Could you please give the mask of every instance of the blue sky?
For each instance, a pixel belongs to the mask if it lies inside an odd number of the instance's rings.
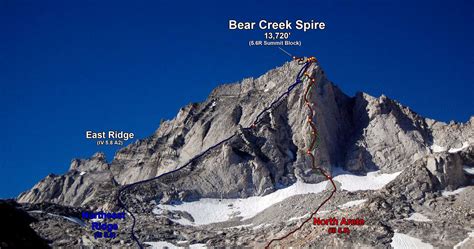
[[[284,63],[288,57],[273,47],[247,47],[248,40],[263,37],[263,31],[230,31],[227,27],[229,18],[244,21],[300,19],[325,21],[325,31],[292,31],[292,39],[302,40],[303,47],[286,47],[289,52],[298,55],[313,55],[317,57],[330,78],[348,94],[364,91],[377,96],[383,93],[399,101],[425,116],[444,121],[466,121],[474,112],[473,98],[474,38],[471,26],[474,22],[473,1],[356,1],[238,1],[233,3],[193,1],[134,1],[139,3],[112,1],[0,1],[0,106],[2,141],[0,149],[0,198],[12,197],[29,188],[49,173],[61,174],[67,170],[72,159],[88,157],[97,151],[105,151],[110,161],[118,147],[99,147],[84,138],[85,130],[122,130],[134,132],[139,139],[154,133],[161,118],[171,119],[183,105],[204,100],[212,89],[220,84],[237,81],[245,77],[256,76]]]

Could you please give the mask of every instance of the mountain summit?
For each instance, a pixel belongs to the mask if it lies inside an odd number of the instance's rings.
[[[298,218],[312,212],[328,190],[326,178],[313,168],[304,150],[310,141],[307,113],[303,97],[306,81],[292,89],[287,96],[280,97],[294,81],[302,66],[296,60],[272,70],[257,78],[248,78],[236,83],[221,85],[212,91],[205,102],[190,104],[182,108],[174,119],[162,122],[154,134],[120,149],[109,164],[103,153],[97,153],[88,159],[74,159],[64,175],[49,175],[16,199],[28,209],[69,210],[119,210],[118,197],[136,215],[137,237],[146,242],[165,241],[175,244],[182,240],[185,246],[195,242],[212,246],[238,246],[261,247],[270,239],[283,235],[299,222]],[[316,152],[316,166],[330,171],[339,188],[334,198],[323,210],[331,215],[364,217],[366,224],[345,239],[322,232],[308,225],[300,233],[280,242],[282,246],[315,246],[316,241],[327,243],[328,247],[387,247],[403,235],[410,234],[440,248],[452,246],[467,237],[467,231],[473,230],[472,217],[472,185],[474,161],[474,116],[466,123],[445,123],[422,117],[407,107],[385,96],[374,97],[362,92],[349,97],[328,79],[319,64],[312,64],[307,71],[316,81],[316,85],[308,95],[315,111],[314,120],[318,129],[318,146]],[[78,241],[77,237],[62,234],[61,241],[52,237],[55,228],[37,225],[35,229],[58,245],[72,245]],[[132,222],[127,220],[118,238],[110,243],[131,245],[129,230]],[[104,242],[95,242],[89,231],[78,227],[79,243],[85,245],[99,245]],[[260,117],[257,125],[251,127],[258,114],[276,100],[279,100]],[[409,218],[415,214],[422,214],[429,222]],[[38,217],[40,225],[52,221],[45,215]],[[438,241],[439,236],[446,237],[442,231],[452,232],[448,240]],[[126,190],[118,191],[125,186],[148,179],[154,180],[128,186]],[[202,154],[198,159],[188,163],[190,159]],[[434,227],[418,224],[442,224]]]

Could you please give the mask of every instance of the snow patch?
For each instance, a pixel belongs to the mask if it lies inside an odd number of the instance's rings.
[[[468,232],[468,237],[454,246],[453,249],[460,249],[462,245],[466,243],[472,238],[474,238],[474,231],[473,231],[469,233]]]
[[[151,245],[153,249],[159,249],[166,248],[173,249],[178,248],[178,247],[171,243],[164,241],[160,241],[156,242],[144,242],[144,244]]]
[[[436,144],[434,144],[429,148],[435,153],[437,153],[446,151],[448,149],[445,147],[443,147]]]
[[[85,170],[84,172],[83,170],[81,173],[80,171],[80,176],[82,176],[86,174]]]
[[[165,248],[174,249],[181,249],[186,247],[179,247],[171,243],[164,241],[159,241],[157,242],[145,242],[143,243],[152,246],[152,249],[161,249]],[[199,244],[193,244],[189,245],[189,248],[192,249],[207,248],[205,244],[197,243]]]
[[[57,217],[65,219],[69,221],[77,224],[81,226],[86,226],[86,223],[80,219],[79,219],[75,217],[71,217],[59,215],[51,213],[48,213],[41,210],[31,210],[33,211],[28,211],[28,213],[46,213],[48,215],[55,217]]]
[[[289,219],[288,218],[288,222],[296,220],[300,220],[306,218],[308,218],[310,215],[310,213],[308,213],[302,216],[297,217],[293,217]],[[327,210],[323,211],[318,211],[318,213],[314,215],[319,215],[323,214],[328,213],[331,211],[326,211]]]
[[[300,220],[304,218],[308,218],[310,214],[311,213],[308,213],[302,216],[297,217],[293,217],[289,219],[288,218],[288,222],[296,220]]]
[[[251,223],[249,224],[240,225],[238,226],[228,227],[228,229],[236,229],[245,228],[253,226],[253,224]]]
[[[273,205],[282,201],[292,196],[313,193],[320,193],[326,189],[328,181],[321,182],[316,184],[305,183],[301,181],[298,181],[294,184],[264,196],[255,196],[247,198],[227,199],[203,198],[197,201],[183,203],[174,205],[162,204],[157,205],[153,212],[156,214],[161,214],[161,209],[187,212],[194,218],[194,223],[184,218],[172,220],[184,225],[204,225],[213,223],[222,222],[235,218],[241,218],[241,220],[249,219]],[[358,176],[343,172],[332,179],[341,183],[340,189],[349,191],[368,190],[375,190],[380,189],[398,176],[402,171],[390,174],[382,174],[378,171],[369,173],[365,176]],[[366,200],[358,200],[352,202],[346,203],[347,207],[360,204]]]
[[[182,225],[194,225],[194,223],[187,219],[182,217],[178,218],[180,219],[170,218],[171,222],[172,221]],[[167,216],[163,215],[163,209],[155,208],[152,211],[152,213],[156,214],[156,215],[165,217]]]
[[[449,196],[457,194],[468,188],[469,187],[461,187],[463,188],[459,188],[453,191],[451,191],[443,190],[442,193],[443,196]]]
[[[270,224],[268,224],[262,223],[262,224],[255,226],[251,229],[256,230],[266,227],[268,225]]]
[[[469,147],[469,142],[465,141],[460,148],[450,148],[449,150],[445,147],[435,144],[434,144],[429,148],[435,153],[436,153],[448,151],[450,153],[455,153],[463,150],[464,149]]]
[[[266,89],[265,87],[264,92],[268,92],[268,91],[276,86],[276,83],[273,81],[269,81],[266,85]]]
[[[179,224],[187,226],[194,225],[194,223],[189,220],[185,218],[182,217],[178,219],[170,219],[170,220]]]
[[[422,242],[420,239],[404,234],[395,232],[391,242],[390,245],[395,249],[432,249],[433,247],[431,244]]]
[[[341,185],[340,190],[346,190],[352,192],[360,190],[377,190],[383,188],[387,184],[396,178],[402,171],[397,172],[390,174],[381,174],[379,170],[374,172],[370,172],[363,176],[359,176],[346,173],[347,174],[340,174],[333,178],[334,180],[339,182]]]
[[[474,167],[470,167],[466,165],[464,165],[463,168],[464,172],[470,175],[474,175]]]
[[[192,225],[203,225],[213,223],[226,221],[235,217],[241,217],[243,220],[251,218],[271,206],[292,196],[313,193],[319,193],[326,189],[327,181],[315,184],[308,184],[298,180],[295,184],[279,190],[264,196],[255,196],[247,198],[231,199],[223,199],[203,198],[198,201],[190,202],[184,202],[178,205],[167,205],[161,204],[157,206],[158,208],[176,211],[181,211],[189,213],[194,218],[195,222]],[[157,209],[154,213],[160,213]]]
[[[450,153],[455,153],[461,151],[466,148],[469,147],[469,143],[466,141],[467,142],[463,142],[462,147],[458,148],[452,148],[447,151]]]
[[[431,220],[422,214],[420,213],[414,213],[410,216],[411,217],[405,218],[405,220],[409,220],[421,222],[431,222]]]
[[[344,209],[350,208],[355,206],[360,205],[368,200],[366,199],[360,199],[362,200],[358,200],[350,201],[344,204],[338,206],[339,208]]]
[[[86,223],[83,221],[79,219],[74,217],[60,216],[61,217],[72,222],[77,224],[81,226],[86,226]],[[49,214],[52,215],[54,214]]]
[[[207,248],[206,244],[202,243],[196,243],[198,244],[193,244],[189,245],[189,248],[192,249],[196,249]]]

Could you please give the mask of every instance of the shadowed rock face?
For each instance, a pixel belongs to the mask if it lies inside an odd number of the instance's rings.
[[[88,159],[74,159],[69,170],[65,175],[49,175],[32,188],[19,196],[17,201],[34,203],[49,202],[65,205],[107,209],[114,209],[116,192],[119,186],[154,177],[177,168],[193,157],[222,140],[236,134],[233,138],[214,149],[193,163],[189,169],[173,174],[142,189],[131,189],[141,193],[145,199],[161,198],[165,200],[205,197],[243,197],[270,193],[278,186],[285,186],[293,183],[299,178],[306,182],[318,182],[324,179],[311,166],[305,154],[305,148],[309,141],[309,128],[305,120],[307,113],[302,96],[305,86],[299,85],[275,108],[263,115],[257,128],[253,130],[244,129],[251,125],[259,113],[282,94],[294,80],[301,66],[292,61],[255,79],[249,78],[237,83],[221,85],[212,91],[207,100],[201,103],[192,103],[182,108],[174,119],[162,122],[154,134],[119,150],[112,161],[108,163],[100,152]],[[462,124],[455,123],[447,124],[424,118],[395,101],[383,96],[376,98],[362,92],[353,97],[347,96],[328,80],[319,65],[313,65],[309,70],[317,80],[317,85],[309,96],[316,113],[314,120],[318,127],[319,143],[316,164],[330,170],[332,166],[341,166],[352,172],[361,173],[380,168],[386,172],[400,171],[422,158],[427,158],[427,167],[443,186],[453,188],[459,186],[465,181],[462,171],[462,160],[446,152],[443,161],[432,148],[433,144],[448,148],[459,148],[465,143],[474,144],[473,117],[469,122]]]
[[[2,231],[0,234],[0,248],[50,248],[45,240],[36,234],[36,233],[29,225],[36,220],[23,210],[16,208],[17,204],[13,201],[0,200],[0,218],[2,225]]]

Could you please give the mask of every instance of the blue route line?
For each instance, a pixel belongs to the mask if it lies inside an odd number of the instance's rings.
[[[122,202],[121,195],[122,197],[122,192],[134,186],[156,180],[160,178],[179,171],[188,166],[196,160],[203,156],[205,154],[217,147],[228,141],[237,135],[235,132],[234,134],[214,145],[190,159],[187,163],[176,169],[165,173],[158,176],[140,181],[123,186],[118,192],[118,206],[120,207],[130,214],[133,220],[131,231],[131,238],[136,242],[140,249],[144,248],[135,234],[136,219],[132,212],[130,212],[126,205]],[[246,130],[251,129],[258,123],[261,116],[266,112],[274,107],[274,105],[278,103],[277,107],[281,104],[281,100],[291,92],[295,87],[303,82],[301,78],[308,68],[311,63],[305,62],[299,65],[303,65],[297,75],[295,82],[289,86],[285,92],[283,93],[274,101],[266,108],[261,111],[257,116],[255,120],[250,127],[243,128]]]

